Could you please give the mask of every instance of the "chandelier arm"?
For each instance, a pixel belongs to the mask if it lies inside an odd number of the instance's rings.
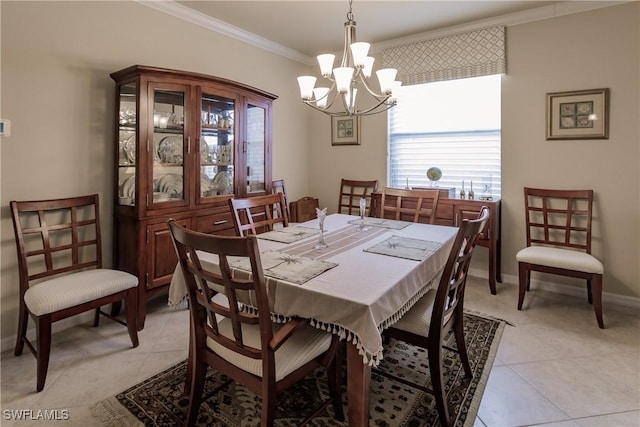
[[[363,74],[360,74],[360,80],[363,85],[368,92],[368,93],[374,97],[379,100],[383,98],[383,101],[387,99],[392,95],[390,94],[388,95],[380,94],[376,92],[372,89],[368,83],[368,81]]]
[[[368,115],[377,113],[385,111],[396,105],[395,101],[390,104],[385,103],[386,99],[382,99],[384,100],[381,100],[375,105],[367,109],[363,110],[359,110],[354,113],[357,115]],[[378,108],[383,105],[386,106],[382,109]]]

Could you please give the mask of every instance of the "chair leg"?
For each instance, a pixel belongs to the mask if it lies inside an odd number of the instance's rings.
[[[39,392],[43,390],[46,379],[50,354],[51,344],[51,316],[45,315],[37,318],[36,324],[37,346],[37,391]]]
[[[450,421],[444,386],[444,382],[442,372],[442,351],[440,341],[434,339],[428,347],[428,357],[433,390],[436,403],[436,407],[439,415],[441,425],[444,427],[450,426]]]
[[[529,279],[530,277],[529,272],[525,263],[519,262],[519,294],[518,305],[517,308],[521,311],[526,291],[528,289],[530,280]]]
[[[197,417],[201,404],[207,370],[207,365],[203,361],[191,361],[192,366],[190,382],[191,386],[189,394],[190,395],[190,399],[185,426],[192,427],[196,425]]]
[[[590,279],[587,279],[587,283],[588,301],[589,304],[593,304],[592,289],[592,283]]]
[[[593,305],[598,324],[601,329],[604,329],[603,317],[602,312],[602,274],[594,274],[591,282],[593,294]]]
[[[27,308],[23,301],[20,301],[19,314],[18,330],[15,349],[14,350],[14,355],[18,356],[22,354],[23,351],[29,315]]]
[[[343,355],[342,350],[343,342],[338,343],[336,352],[333,359],[327,368],[328,380],[331,397],[336,419],[340,421],[344,421],[344,414],[341,397],[342,383],[342,373],[341,369],[342,365],[342,359]]]
[[[128,291],[125,299],[126,311],[126,320],[128,332],[133,346],[134,348],[139,345],[139,341],[137,331],[137,288],[133,288]]]
[[[260,427],[273,427],[276,405],[275,387],[270,389],[269,385],[270,381],[263,379],[262,386],[262,401],[261,422]]]
[[[100,316],[100,307],[97,307],[94,312],[94,316],[93,327],[97,327],[99,326]]]
[[[462,316],[458,316],[453,327],[454,334],[459,355],[465,371],[466,376],[470,378],[473,376],[471,366],[469,361],[468,356],[464,335],[463,324]]]

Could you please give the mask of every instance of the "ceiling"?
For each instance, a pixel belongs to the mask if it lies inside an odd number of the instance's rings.
[[[312,1],[267,1],[263,0],[237,1],[176,1],[181,5],[259,36],[308,56],[314,56],[323,52],[341,51],[343,44],[343,27],[349,7],[349,1],[320,0]],[[559,3],[555,1],[527,1],[521,0],[499,1],[442,1],[414,0],[360,1],[356,0],[351,7],[357,25],[357,40],[377,43],[472,22]]]

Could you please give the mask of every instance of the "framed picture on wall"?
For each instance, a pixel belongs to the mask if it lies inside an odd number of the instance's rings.
[[[547,140],[603,139],[608,139],[609,103],[609,88],[565,92],[547,93]]]
[[[359,136],[360,130],[360,117],[345,116],[343,117],[331,117],[332,123],[332,145],[360,145],[360,140]]]

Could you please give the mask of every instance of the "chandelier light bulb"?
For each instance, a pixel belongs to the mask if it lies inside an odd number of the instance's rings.
[[[328,97],[329,88],[327,87],[318,87],[313,89],[314,95],[315,95],[316,105],[321,108],[326,108]]]
[[[338,67],[333,70],[333,73],[338,92],[342,94],[347,93],[350,87],[352,79],[354,73],[354,69],[350,67]]]
[[[373,69],[373,65],[375,60],[375,58],[370,56],[367,56],[364,61],[364,67],[362,72],[366,78],[370,78]]]
[[[335,58],[335,55],[331,54],[322,54],[317,56],[317,61],[319,65],[321,74],[322,76],[327,77],[331,76],[332,71]]]
[[[301,96],[303,100],[308,100],[312,99],[313,95],[313,90],[316,81],[316,77],[312,76],[299,76],[297,79],[299,85]]]
[[[380,85],[381,92],[386,95],[391,94],[397,71],[397,69],[387,68],[385,69],[381,69],[376,72]]]
[[[353,62],[355,67],[362,68],[365,66],[366,60],[370,46],[370,44],[365,42],[355,42],[350,45],[350,47],[352,54]]]

